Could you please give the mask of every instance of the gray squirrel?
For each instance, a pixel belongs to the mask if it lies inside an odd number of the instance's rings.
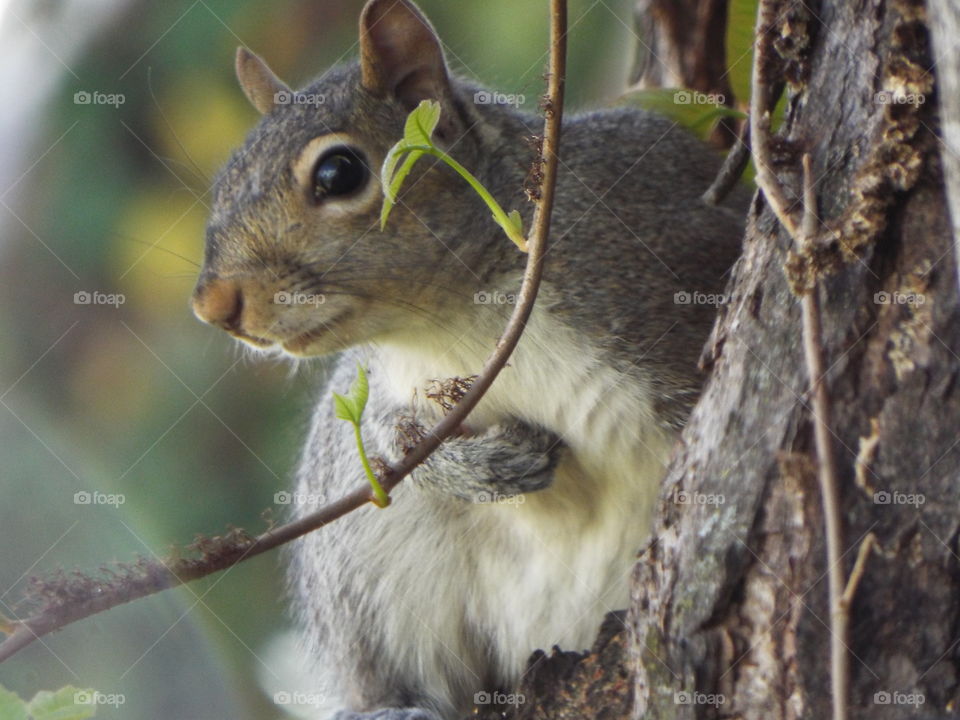
[[[637,109],[613,109],[570,116],[563,124],[557,197],[542,287],[530,321],[508,365],[462,429],[394,490],[389,508],[364,507],[295,543],[289,576],[298,616],[337,718],[429,719],[461,717],[485,692],[512,689],[536,648],[588,648],[605,614],[626,607],[631,564],[646,538],[663,470],[702,383],[695,365],[714,318],[714,308],[696,301],[723,293],[726,273],[738,255],[747,193],[740,187],[726,209],[699,200],[721,163],[708,147],[663,117]],[[533,155],[528,139],[543,127],[539,117],[491,102],[481,88],[448,72],[440,41],[425,16],[408,0],[368,0],[360,20],[360,59],[331,69],[301,92],[292,92],[253,53],[238,49],[237,72],[243,91],[264,117],[217,178],[203,266],[192,301],[196,315],[257,349],[301,358],[340,353],[325,390],[319,394],[297,477],[297,491],[334,499],[366,483],[350,424],[335,419],[331,392],[347,392],[360,361],[369,370],[370,398],[362,428],[369,454],[395,462],[418,429],[431,426],[444,412],[429,389],[451,378],[467,379],[479,370],[504,326],[526,262],[467,185],[444,166],[423,158],[406,181],[395,210],[381,233],[379,169],[387,151],[402,135],[406,115],[425,98],[441,104],[436,142],[477,176],[505,208],[519,208],[528,228],[533,210],[523,191]]]

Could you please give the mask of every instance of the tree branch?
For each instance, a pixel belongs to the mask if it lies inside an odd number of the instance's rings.
[[[776,100],[767,83],[765,64],[771,62],[772,36],[776,22],[776,12],[772,0],[761,0],[758,10],[758,16],[755,34],[756,40],[751,80],[750,115],[750,138],[755,164],[755,181],[778,219],[793,238],[797,237],[798,228],[789,210],[791,204],[786,197],[782,186],[773,169],[770,144],[771,114]]]
[[[51,578],[33,580],[29,597],[39,606],[31,617],[13,622],[15,629],[0,645],[0,663],[40,637],[82,619],[124,603],[213,574],[289,542],[333,521],[373,500],[371,487],[365,484],[340,499],[303,518],[268,530],[255,538],[241,530],[232,530],[224,536],[198,539],[190,548],[199,552],[199,557],[139,561],[101,569],[101,577],[61,573]],[[505,329],[476,380],[458,403],[395,465],[383,465],[378,478],[387,493],[433,453],[445,439],[456,432],[490,387],[516,347],[531,313],[539,289],[550,226],[557,176],[565,80],[567,11],[566,0],[551,0],[550,55],[547,95],[544,101],[545,121],[541,154],[537,161],[542,167],[542,182],[528,243],[528,256],[517,303]]]
[[[847,647],[849,632],[849,613],[844,611],[843,597],[846,585],[842,561],[842,521],[836,463],[831,434],[831,409],[825,380],[826,370],[823,358],[821,315],[817,284],[805,290],[801,300],[803,348],[811,387],[815,442],[821,502],[825,519],[831,635],[831,674],[834,720],[846,720],[848,712],[849,662]],[[816,231],[816,201],[812,175],[810,154],[804,154],[803,160],[804,200],[803,218],[797,243],[802,254],[808,250]]]
[[[847,649],[849,633],[849,604],[863,571],[865,556],[850,583],[845,583],[842,559],[842,515],[836,463],[831,434],[831,408],[825,380],[826,371],[823,356],[821,314],[816,276],[811,275],[809,281],[801,285],[802,340],[810,387],[818,477],[826,534],[828,589],[830,614],[831,684],[833,703],[833,720],[848,720],[849,656]],[[751,101],[751,136],[756,168],[756,181],[778,219],[794,240],[799,255],[809,257],[818,229],[817,206],[810,155],[803,155],[803,213],[799,226],[792,216],[783,187],[773,169],[769,141],[771,109],[775,99],[769,91],[765,72],[770,62],[771,38],[774,31],[775,13],[772,0],[761,0],[758,12]]]

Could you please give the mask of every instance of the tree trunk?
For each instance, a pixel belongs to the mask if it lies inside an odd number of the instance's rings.
[[[726,106],[733,107],[733,93],[727,68],[725,41],[727,17],[727,0],[635,0],[634,21],[637,36],[640,40],[632,74],[633,87],[639,89],[681,87],[724,98]],[[729,147],[736,137],[731,122],[725,117],[716,127],[712,139],[724,147]]]
[[[783,125],[775,139],[775,170],[790,197],[801,195],[800,155],[812,154],[821,237],[833,238],[805,269],[817,279],[843,518],[843,570],[848,577],[864,537],[873,532],[880,548],[869,555],[850,612],[850,718],[876,720],[955,713],[960,685],[960,547],[960,404],[957,400],[960,334],[955,263],[943,178],[926,14],[921,0],[839,1],[812,6],[784,0],[777,6],[771,83],[783,78],[790,96]],[[759,194],[748,216],[745,247],[731,279],[730,296],[703,357],[709,376],[665,481],[655,539],[639,559],[625,641],[602,639],[593,656],[538,657],[533,675],[553,682],[527,682],[525,718],[600,717],[605,706],[623,718],[623,676],[632,678],[635,718],[825,719],[831,717],[830,638],[824,522],[816,471],[808,380],[802,348],[800,303],[784,271],[805,268],[791,252],[793,243]]]

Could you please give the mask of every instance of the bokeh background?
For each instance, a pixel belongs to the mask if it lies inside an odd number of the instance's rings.
[[[252,362],[221,332],[203,326],[189,314],[188,300],[200,260],[210,178],[257,119],[233,79],[233,51],[242,43],[265,57],[280,76],[295,86],[356,51],[356,23],[362,0],[31,0],[0,0],[0,611],[13,618],[28,576],[61,568],[95,568],[102,562],[156,553],[233,525],[262,531],[264,509],[283,515],[273,496],[287,486],[322,365]],[[311,690],[304,663],[292,652],[280,556],[271,554],[204,581],[110,611],[37,642],[0,667],[0,684],[24,696],[70,684],[124,697],[123,706],[100,706],[97,718],[237,720],[290,717],[311,708],[274,704],[275,691]],[[502,92],[525,95],[531,110],[541,94],[547,34],[546,3],[511,0],[420,0],[447,45],[452,68]],[[571,0],[570,108],[613,102],[626,83],[634,44],[630,0]],[[116,297],[113,304],[82,304],[83,292]],[[115,503],[82,503],[90,492]]]

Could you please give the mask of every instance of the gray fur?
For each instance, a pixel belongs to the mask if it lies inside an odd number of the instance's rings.
[[[412,720],[456,717],[469,710],[475,692],[512,688],[529,652],[558,642],[576,650],[589,643],[603,614],[624,601],[632,556],[643,540],[662,467],[701,386],[695,363],[714,319],[714,307],[675,303],[675,293],[722,293],[728,269],[738,254],[747,192],[736,191],[728,209],[707,206],[699,199],[720,166],[709,148],[664,118],[634,108],[570,115],[564,123],[557,197],[541,295],[521,345],[462,435],[451,439],[395,491],[389,509],[363,508],[297,542],[289,568],[291,589],[308,648],[329,685],[321,689],[346,707],[337,720]],[[290,168],[309,142],[331,132],[348,133],[376,173],[384,153],[401,135],[407,109],[397,99],[364,89],[358,63],[332,68],[301,92],[324,97],[322,105],[279,104],[269,110],[217,179],[198,294],[224,277],[243,283],[243,333],[278,343],[322,325],[309,354],[342,353],[327,387],[319,393],[297,476],[297,490],[333,499],[365,482],[349,424],[334,419],[330,393],[347,391],[359,359],[369,366],[371,392],[363,428],[369,454],[396,461],[401,451],[397,430],[413,410],[426,428],[440,416],[438,407],[422,398],[423,384],[444,372],[466,378],[490,351],[513,306],[478,302],[478,293],[515,293],[525,260],[494,225],[484,204],[452,173],[424,158],[410,176],[384,233],[376,229],[379,204],[337,216],[311,205]],[[533,156],[525,139],[541,131],[541,119],[503,106],[473,103],[478,87],[466,80],[439,78],[446,115],[444,145],[509,209],[518,208],[528,228],[534,211],[521,190]],[[327,302],[314,308],[274,307],[270,299],[276,291],[325,294]]]
[[[445,492],[464,500],[481,503],[504,501],[513,496],[546,488],[550,483],[553,471],[563,450],[562,442],[558,436],[548,431],[516,421],[509,424],[493,426],[474,436],[450,438],[414,472],[414,481],[435,491]],[[394,412],[384,419],[384,424],[397,418]]]

